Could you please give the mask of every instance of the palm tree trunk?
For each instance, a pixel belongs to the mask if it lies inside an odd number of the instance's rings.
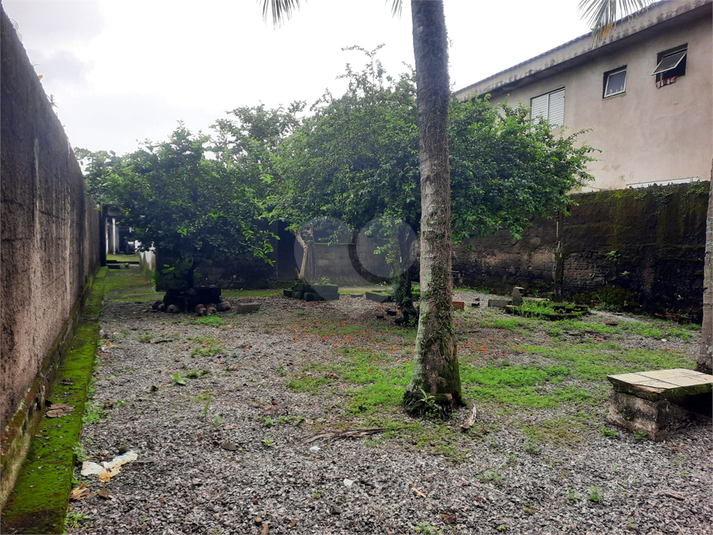
[[[404,406],[411,414],[420,414],[434,410],[436,404],[444,415],[463,404],[452,315],[452,291],[450,209],[450,172],[448,158],[447,122],[450,94],[448,70],[447,40],[443,2],[438,0],[412,0],[413,41],[416,66],[420,146],[421,194],[422,199],[420,280],[421,288],[421,303],[413,375],[404,397]]]

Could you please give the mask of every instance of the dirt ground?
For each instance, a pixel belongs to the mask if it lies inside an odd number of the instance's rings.
[[[580,321],[551,322],[516,317],[482,306],[490,296],[467,290],[454,297],[467,303],[464,311],[455,313],[464,394],[470,406],[446,421],[407,418],[398,407],[412,367],[414,331],[396,326],[382,305],[344,294],[339,301],[310,303],[277,296],[233,296],[228,301],[259,301],[260,311],[242,316],[231,312],[209,317],[153,312],[149,306],[152,296],[132,269],[109,273],[110,292],[102,316],[102,344],[97,356],[93,404],[85,417],[81,455],[86,462],[104,463],[128,451],[138,455],[107,480],[75,472],[91,492],[84,499],[72,502],[69,533],[407,534],[484,533],[709,533],[713,520],[710,422],[683,422],[664,442],[653,442],[605,424],[610,386],[605,374],[647,369],[694,366],[700,331],[671,323],[598,312]],[[458,427],[474,406],[477,413],[475,426],[465,433]]]

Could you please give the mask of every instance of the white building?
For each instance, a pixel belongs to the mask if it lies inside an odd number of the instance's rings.
[[[462,99],[491,95],[491,102],[524,103],[532,107],[532,117],[546,117],[554,126],[564,126],[566,134],[592,128],[581,139],[601,151],[588,168],[596,180],[584,190],[615,189],[710,179],[713,154],[713,49],[712,0],[670,0],[657,3],[634,17],[620,21],[601,43],[596,43],[590,33],[458,91],[455,96]]]

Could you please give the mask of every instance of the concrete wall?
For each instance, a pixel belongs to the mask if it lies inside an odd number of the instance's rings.
[[[590,164],[589,171],[596,179],[587,190],[612,189],[683,179],[708,179],[713,148],[713,37],[710,0],[678,0],[659,4],[649,11],[619,26],[602,45],[596,46],[588,35],[458,92],[460,99],[489,92],[493,102],[524,103],[529,106],[532,97],[565,87],[565,133],[592,128],[581,139],[603,152],[594,155],[598,160]],[[656,76],[650,76],[657,64],[657,54],[683,44],[688,44],[686,74],[672,84],[656,88]],[[622,66],[627,66],[626,93],[603,98],[604,73]]]
[[[578,294],[583,298],[599,301],[627,302],[633,309],[662,314],[683,315],[699,320],[701,312],[708,182],[693,184],[581,194],[574,196],[578,206],[571,208],[570,215],[548,220],[541,219],[518,240],[504,233],[481,239],[470,240],[456,247],[454,269],[463,284],[509,292],[513,286],[523,286],[532,293],[538,291],[542,294],[554,291],[557,283],[565,296],[572,298]]]
[[[99,264],[99,213],[85,191],[84,180],[61,124],[54,112],[22,45],[3,9],[1,23],[2,41],[0,55],[1,184],[0,312],[2,324],[0,365],[1,369],[0,387],[3,466],[14,437],[27,430],[27,414],[42,406],[49,386],[47,380],[61,358],[63,343],[72,332],[72,318],[86,286]],[[24,413],[14,431],[8,424],[20,413]]]

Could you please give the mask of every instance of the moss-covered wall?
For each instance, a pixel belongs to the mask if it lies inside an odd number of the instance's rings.
[[[517,284],[531,290],[554,291],[557,274],[563,295],[599,302],[609,302],[652,313],[687,315],[698,320],[702,304],[702,275],[705,244],[705,223],[709,182],[611,191],[573,195],[578,206],[571,207],[570,215],[547,220],[539,219],[517,240],[502,232],[486,238],[471,240],[457,247],[454,268],[465,284],[508,290]],[[561,262],[559,275],[556,267]]]
[[[0,148],[1,180],[0,313],[2,329],[0,361],[1,372],[0,387],[2,443],[3,495],[9,481],[8,459],[24,456],[23,441],[43,408],[55,372],[75,327],[84,290],[99,265],[99,213],[86,193],[83,177],[62,127],[23,48],[4,10],[0,10],[1,35],[0,110],[1,133]]]

